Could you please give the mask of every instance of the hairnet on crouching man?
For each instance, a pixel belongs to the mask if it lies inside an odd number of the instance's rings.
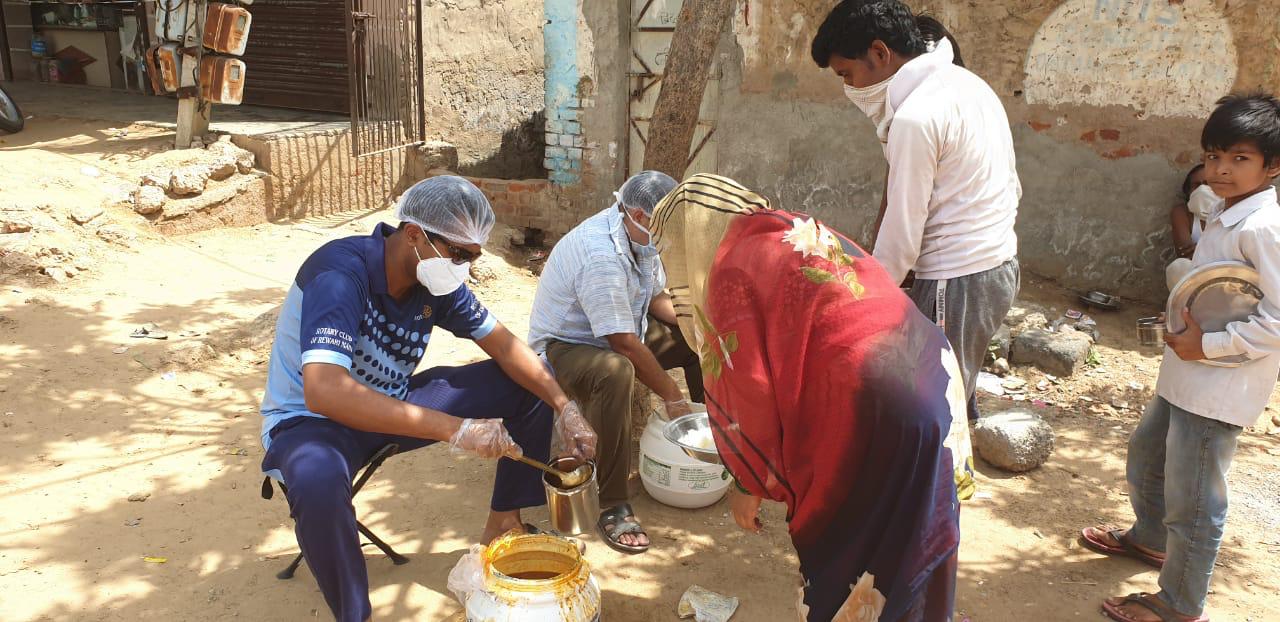
[[[404,193],[397,203],[396,218],[401,221],[416,224],[424,230],[453,242],[467,244],[485,244],[495,224],[495,216],[489,202],[481,190],[469,181],[457,176],[439,176],[420,181]]]
[[[656,171],[643,171],[629,178],[615,195],[618,200],[626,209],[642,209],[646,215],[652,215],[658,203],[674,189],[677,183],[673,178],[664,173]]]

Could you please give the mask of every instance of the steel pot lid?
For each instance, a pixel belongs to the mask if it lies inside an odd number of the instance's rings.
[[[1260,286],[1260,275],[1254,268],[1242,262],[1223,261],[1210,263],[1193,269],[1175,285],[1169,298],[1166,313],[1167,330],[1171,334],[1178,334],[1186,328],[1181,313],[1182,308],[1188,308],[1205,333],[1223,331],[1228,323],[1246,320],[1257,313],[1257,308],[1263,296]],[[1199,362],[1209,365],[1227,367],[1237,367],[1249,360],[1244,354],[1214,359],[1206,359]]]

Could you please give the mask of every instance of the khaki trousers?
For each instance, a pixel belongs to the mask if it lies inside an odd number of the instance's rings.
[[[563,390],[580,405],[586,418],[598,435],[597,465],[601,504],[606,508],[625,502],[629,499],[628,481],[632,464],[631,429],[631,401],[635,378],[634,367],[628,358],[609,350],[592,346],[553,341],[547,345],[546,355]],[[645,342],[664,369],[684,368],[692,400],[699,402],[703,399],[702,380],[698,357],[690,349],[678,329],[650,317]]]

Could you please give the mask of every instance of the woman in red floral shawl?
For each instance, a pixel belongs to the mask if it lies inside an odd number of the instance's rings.
[[[771,209],[765,199],[726,178],[698,175],[680,185],[654,212],[653,228],[683,332],[700,354],[715,445],[740,488],[731,501],[737,521],[746,529],[758,530],[757,512],[762,498],[785,503],[790,531],[805,582],[801,612],[810,622],[834,620],[949,620],[952,612],[959,535],[957,498],[972,495],[973,481],[964,398],[957,365],[942,332],[924,317],[868,253],[811,218]]]

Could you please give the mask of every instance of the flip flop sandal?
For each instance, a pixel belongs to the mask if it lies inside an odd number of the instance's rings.
[[[1120,605],[1113,605],[1108,602],[1104,601],[1102,605],[1102,610],[1108,617],[1117,622],[1138,622],[1138,620],[1128,615],[1119,608],[1125,605],[1134,604],[1142,606],[1158,616],[1164,622],[1209,622],[1209,618],[1205,616],[1194,617],[1182,615],[1165,604],[1154,595],[1140,592],[1128,595]]]
[[[625,503],[613,507],[603,512],[597,523],[600,533],[606,544],[615,550],[628,554],[638,554],[649,550],[649,545],[637,546],[623,544],[620,540],[621,536],[629,533],[634,534],[642,534],[646,533],[634,515],[634,511],[629,504]]]
[[[1157,569],[1162,569],[1164,562],[1164,558],[1144,551],[1136,547],[1132,542],[1127,539],[1127,530],[1106,526],[1081,529],[1081,542],[1085,547],[1102,554],[1112,556],[1129,557],[1143,562]],[[1122,545],[1119,547],[1113,546],[1102,540],[1099,534],[1109,535]]]
[[[131,333],[129,337],[136,338],[147,338],[160,340],[164,340],[168,339],[168,335],[152,322],[138,328]]]

